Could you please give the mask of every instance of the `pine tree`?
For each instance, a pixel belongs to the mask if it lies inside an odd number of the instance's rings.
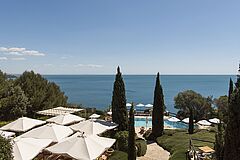
[[[64,94],[56,84],[52,82],[50,82],[39,74],[35,74],[33,71],[29,72],[25,71],[20,77],[15,80],[15,85],[19,85],[24,92],[24,93],[28,98],[30,102],[31,106],[27,108],[27,116],[32,117],[36,116],[36,112],[42,110],[56,107],[61,106],[65,106],[67,103],[67,98]]]
[[[157,72],[156,83],[154,93],[153,111],[152,116],[152,134],[154,138],[156,138],[163,135],[164,127],[164,118],[163,120],[164,112],[164,99],[162,87],[160,84],[159,72],[158,74]]]
[[[0,69],[0,99],[6,95],[7,93],[6,89],[4,88],[7,88],[9,85],[9,80],[8,82],[7,77],[5,73],[3,73]]]
[[[4,84],[6,82],[7,78],[6,74],[4,73],[0,70],[0,86]]]
[[[133,102],[129,112],[129,126],[128,133],[129,131],[128,140],[128,160],[136,160],[136,150],[135,133],[134,118],[134,111]]]
[[[191,106],[189,109],[190,113],[189,120],[189,129],[188,130],[189,134],[193,134],[194,130],[194,120],[193,109]]]
[[[126,104],[125,87],[121,72],[119,66],[117,69],[117,73],[115,79],[113,91],[112,102],[112,118],[113,122],[117,123],[119,125],[118,128],[121,131],[127,130],[128,128],[128,118]]]
[[[8,95],[7,93],[6,97],[2,97],[0,100],[1,109],[0,112],[0,119],[5,120],[12,120],[16,119],[25,115],[26,113],[27,108],[31,107],[27,97],[26,97],[24,93],[19,86],[14,86],[11,84],[6,88]],[[8,113],[10,114],[5,114]]]

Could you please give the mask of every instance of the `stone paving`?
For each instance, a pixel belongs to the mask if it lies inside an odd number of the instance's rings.
[[[155,142],[151,143],[150,142],[147,146],[147,151],[145,155],[141,157],[137,157],[137,160],[169,160],[170,154],[169,152],[165,150],[161,147]],[[142,134],[141,136],[138,132],[140,131],[140,127],[136,127],[135,129],[138,136],[142,138]]]
[[[154,143],[148,144],[147,147],[147,151],[145,155],[141,157],[137,157],[137,160],[168,160],[170,156],[170,153],[169,152],[165,150],[161,147],[155,142]]]

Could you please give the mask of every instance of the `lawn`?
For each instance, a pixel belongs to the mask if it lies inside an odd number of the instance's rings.
[[[127,160],[128,158],[128,157],[127,153],[120,151],[116,151],[118,150],[114,151],[112,155],[110,156],[108,160]]]
[[[215,140],[215,134],[216,133],[205,130],[202,130],[197,132],[192,135],[189,135],[186,131],[182,130],[166,130],[164,135],[161,137],[157,138],[157,143],[165,149],[169,151],[171,153],[171,157],[170,160],[182,160],[186,159],[186,154],[185,154],[189,147],[189,139],[190,137],[202,140],[214,142]],[[214,147],[214,143],[195,141],[197,140],[193,140],[193,143],[195,147],[206,146],[208,146],[212,148]]]

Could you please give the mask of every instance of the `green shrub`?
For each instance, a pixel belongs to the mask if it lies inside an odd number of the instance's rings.
[[[127,152],[128,150],[128,131],[120,131],[116,133],[114,137],[117,140],[116,145],[116,149],[120,151]],[[146,141],[140,138],[136,139],[137,155],[138,156],[144,156],[146,153],[147,149],[147,145]]]
[[[128,158],[128,157],[127,153],[120,151],[114,151],[112,155],[110,156],[108,160],[127,160]]]
[[[128,150],[128,131],[120,131],[116,133],[115,136],[116,141],[117,139],[116,146],[117,150],[124,151],[122,152],[127,152]]]
[[[95,113],[99,115],[104,115],[104,111],[100,110],[96,110],[96,112]]]
[[[116,131],[114,130],[109,130],[101,134],[102,137],[111,138],[115,138]]]
[[[155,136],[152,134],[152,130],[147,130],[143,135],[143,137],[147,140],[152,140],[150,141],[155,140]]]
[[[145,155],[147,150],[147,144],[145,140],[141,139],[137,139],[136,141],[137,151],[137,156],[140,157]]]
[[[0,137],[0,160],[13,160],[12,151],[12,144],[11,146],[10,140],[8,140],[4,138],[1,136]]]

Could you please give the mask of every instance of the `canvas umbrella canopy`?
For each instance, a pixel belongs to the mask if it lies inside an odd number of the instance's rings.
[[[85,120],[84,118],[71,114],[66,114],[62,115],[59,115],[55,117],[53,117],[49,119],[45,120],[48,122],[54,123],[62,125],[66,125],[71,124],[77,122],[79,122]]]
[[[131,107],[133,105],[131,103],[127,103],[126,106],[127,107]]]
[[[108,130],[115,128],[117,126],[108,126],[93,120],[88,120],[86,121],[80,122],[76,124],[70,126],[74,131],[78,131],[83,132],[88,135],[94,134],[97,135],[95,134],[100,134]]]
[[[1,131],[0,129],[0,136],[1,136],[8,139],[9,138],[13,137],[15,134],[14,132]]]
[[[106,113],[111,116],[112,114],[112,112],[110,111]]]
[[[100,117],[100,115],[96,114],[91,114],[93,115],[89,116],[89,118],[94,119],[96,119]]]
[[[52,140],[48,139],[44,139],[26,138],[22,138],[18,137],[13,140],[13,152],[14,160],[30,160],[37,156],[40,152],[52,142]]]
[[[139,107],[144,107],[144,104],[140,103],[135,106]]]
[[[184,123],[189,123],[189,118],[186,118],[182,120]]]
[[[93,160],[98,158],[105,150],[109,148],[114,144],[116,140],[114,139],[107,138],[103,137],[100,137],[96,135],[90,135],[86,136],[79,132],[77,132],[72,136],[65,139],[61,142],[52,146],[47,148],[47,150],[55,154],[67,155],[75,159],[80,160]]]
[[[66,111],[74,113],[74,112],[78,112],[84,110],[80,108],[75,108],[61,107],[57,107],[52,109],[59,110]]]
[[[144,106],[147,108],[152,108],[154,106],[152,104],[148,104]]]
[[[220,123],[220,119],[216,118],[212,118],[214,119],[209,119],[209,122],[213,123],[218,124]]]
[[[173,122],[179,122],[181,120],[175,117],[172,117],[168,119],[168,121]]]
[[[206,120],[201,120],[197,122],[198,124],[206,126],[210,126],[212,124]]]
[[[26,117],[22,117],[0,128],[2,130],[7,130],[17,132],[25,132],[35,127],[46,123],[45,121],[44,121],[33,119]]]
[[[73,134],[73,132],[69,127],[55,124],[46,124],[46,125],[36,128],[32,130],[21,135],[21,137],[28,137],[42,139],[50,139],[54,142],[58,142],[64,138],[69,136],[69,135]]]
[[[189,123],[189,118],[186,118],[182,120],[182,122],[187,123]],[[192,121],[195,122],[195,120]]]

